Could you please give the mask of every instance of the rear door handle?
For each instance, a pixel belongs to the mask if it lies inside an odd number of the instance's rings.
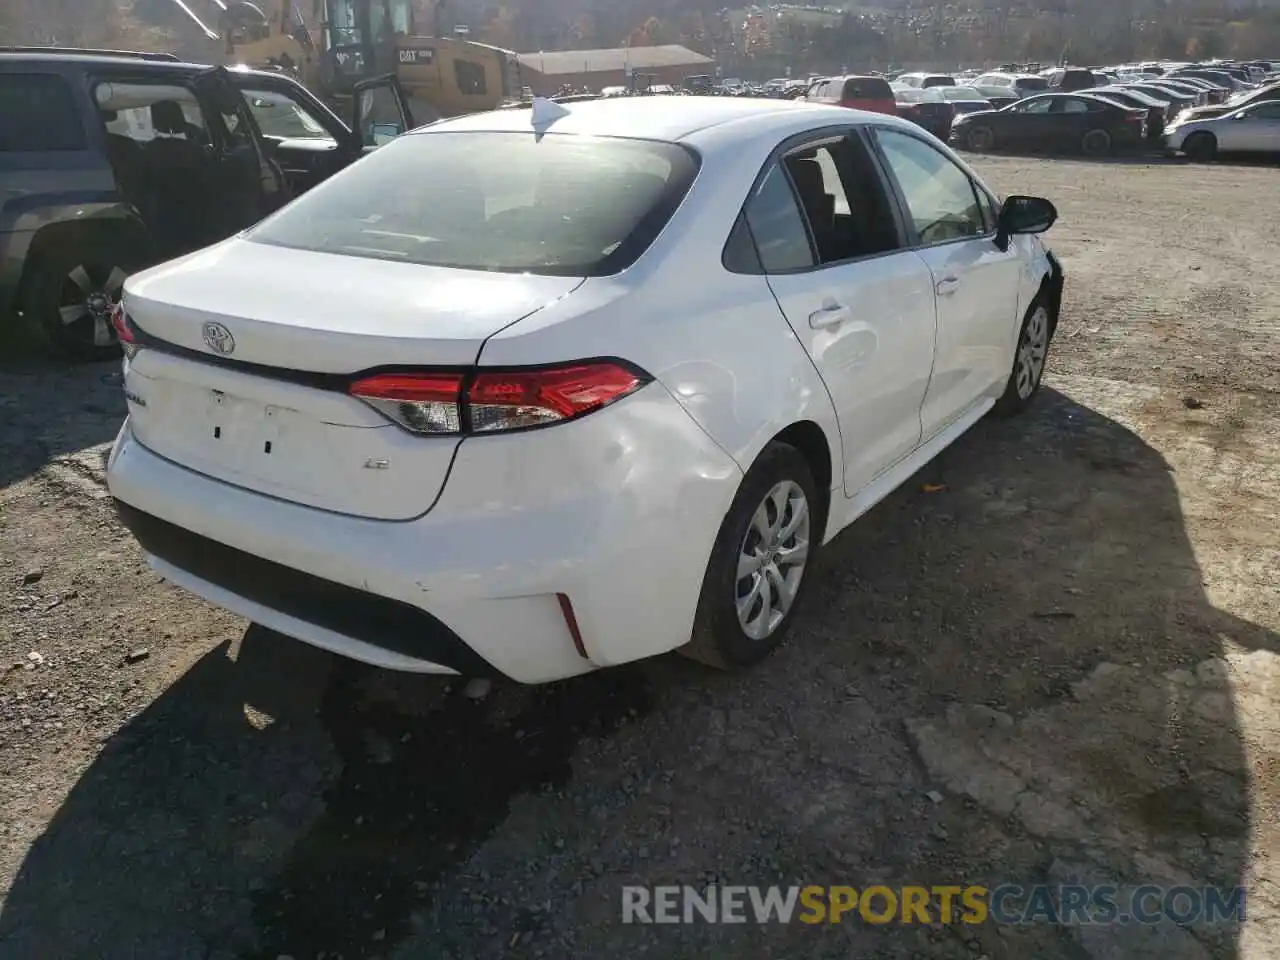
[[[960,288],[960,280],[955,277],[945,277],[936,284],[936,293],[940,296],[948,296],[953,294]]]
[[[827,328],[839,325],[849,319],[851,315],[849,308],[841,305],[830,305],[810,314],[809,319],[810,327],[815,330]]]

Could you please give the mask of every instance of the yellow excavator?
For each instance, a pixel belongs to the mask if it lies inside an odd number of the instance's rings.
[[[305,17],[297,0],[172,0],[196,26],[199,37],[176,51],[182,57],[229,65],[239,63],[288,71],[322,98],[338,105],[348,100],[356,82],[393,73],[399,81],[417,123],[496,108],[504,102],[521,96],[518,60],[513,52],[448,34],[457,32],[449,1],[442,0],[434,5],[430,35],[419,35],[416,0],[300,0],[312,4],[310,21]]]

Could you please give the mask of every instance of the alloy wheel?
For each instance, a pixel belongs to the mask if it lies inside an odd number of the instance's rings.
[[[116,335],[110,321],[111,311],[120,298],[127,275],[120,267],[87,264],[79,264],[69,271],[62,280],[59,291],[58,310],[62,322],[74,338],[97,347],[106,347],[117,341]]]
[[[1049,320],[1046,308],[1038,305],[1028,320],[1018,350],[1015,384],[1019,398],[1025,400],[1030,397],[1038,385],[1043,373],[1047,353]]]
[[[806,569],[810,548],[811,512],[804,490],[795,481],[783,480],[773,486],[756,509],[740,549],[737,569],[735,602],[740,626],[746,635],[754,640],[765,640],[778,630],[785,620],[795,600]]]

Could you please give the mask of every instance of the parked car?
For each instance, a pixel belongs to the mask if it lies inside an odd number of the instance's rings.
[[[951,141],[971,151],[982,152],[1004,149],[1073,150],[1096,156],[1109,154],[1117,150],[1139,145],[1147,138],[1147,110],[1131,109],[1090,94],[1044,94],[1027,98],[1000,110],[965,114],[956,118],[951,129]]]
[[[902,86],[917,88],[926,88],[956,85],[956,80],[952,75],[922,72],[916,72],[899,75],[894,82]]]
[[[805,98],[809,102],[838,106],[894,115],[897,111],[894,94],[888,82],[881,77],[853,75],[827,79],[811,88]]]
[[[1163,132],[1166,124],[1172,121],[1177,114],[1177,108],[1168,102],[1155,99],[1137,90],[1110,86],[1092,89],[1084,92],[1130,109],[1141,109],[1147,111],[1147,141],[1163,146]]]
[[[1280,100],[1280,82],[1252,91],[1247,91],[1237,94],[1224,103],[1192,108],[1182,114],[1184,120],[1200,120],[1224,115],[1255,103]]]
[[[1191,160],[1203,162],[1212,161],[1221,154],[1234,153],[1279,156],[1280,152],[1280,100],[1267,100],[1257,102],[1220,116],[1201,118],[1179,117],[1165,130],[1165,144],[1170,151],[1183,153]]]
[[[758,662],[782,641],[801,606],[818,549],[990,412],[1018,413],[1035,400],[1059,312],[1063,271],[1038,238],[1057,218],[1048,199],[998,196],[947,148],[900,118],[746,98],[621,98],[448,119],[405,135],[235,238],[129,278],[117,320],[127,345],[125,388],[130,413],[109,455],[108,488],[151,564],[169,580],[284,634],[384,668],[541,682],[678,649],[717,667]]]
[[[1195,106],[1205,105],[1209,103],[1208,91],[1185,80],[1158,78],[1141,82],[1147,85],[1181,94],[1191,98]]]
[[[242,229],[412,125],[405,100],[393,76],[362,84],[355,100],[355,133],[298,83],[277,72],[217,68],[180,62],[172,56],[36,48],[0,48],[0,321],[16,312],[39,341],[67,359],[96,360],[120,355],[108,317],[125,278],[135,270],[215,242]]]
[[[1060,67],[1047,70],[1041,74],[1046,79],[1048,90],[1060,92],[1069,92],[1082,90],[1110,83],[1107,78],[1098,76],[1088,69],[1076,67]]]
[[[1131,90],[1143,93],[1151,98],[1160,100],[1169,104],[1171,110],[1175,115],[1183,110],[1197,105],[1198,99],[1197,95],[1190,94],[1159,85],[1150,81],[1144,83],[1124,85],[1123,89]]]
[[[1022,98],[1046,91],[1048,87],[1048,81],[1041,76],[1002,72],[997,71],[981,75],[970,84],[997,107],[1005,106]]]
[[[927,89],[915,88],[903,88],[895,91],[897,114],[918,125],[940,139],[945,141],[949,136],[953,119],[956,113],[955,105],[937,95],[937,91],[950,89],[945,87]]]

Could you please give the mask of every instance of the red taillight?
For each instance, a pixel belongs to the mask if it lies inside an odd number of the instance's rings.
[[[649,381],[645,375],[620,363],[604,361],[547,368],[480,371],[472,379],[461,373],[390,373],[371,375],[350,385],[349,394],[369,404],[389,419],[411,432],[427,435],[455,435],[463,433],[490,433],[548,425],[580,417],[631,393]]]
[[[121,344],[134,344],[136,340],[124,310],[123,304],[118,302],[111,307],[110,322]]]
[[[388,373],[374,375],[357,381],[349,387],[350,394],[368,404],[385,416],[411,432],[425,434],[458,434],[461,430],[461,400],[462,374],[440,374]]]
[[[584,415],[636,390],[646,381],[634,371],[614,363],[603,362],[542,370],[522,371],[484,372],[478,374],[470,387],[467,398],[471,429],[476,432],[492,432],[547,424]]]

